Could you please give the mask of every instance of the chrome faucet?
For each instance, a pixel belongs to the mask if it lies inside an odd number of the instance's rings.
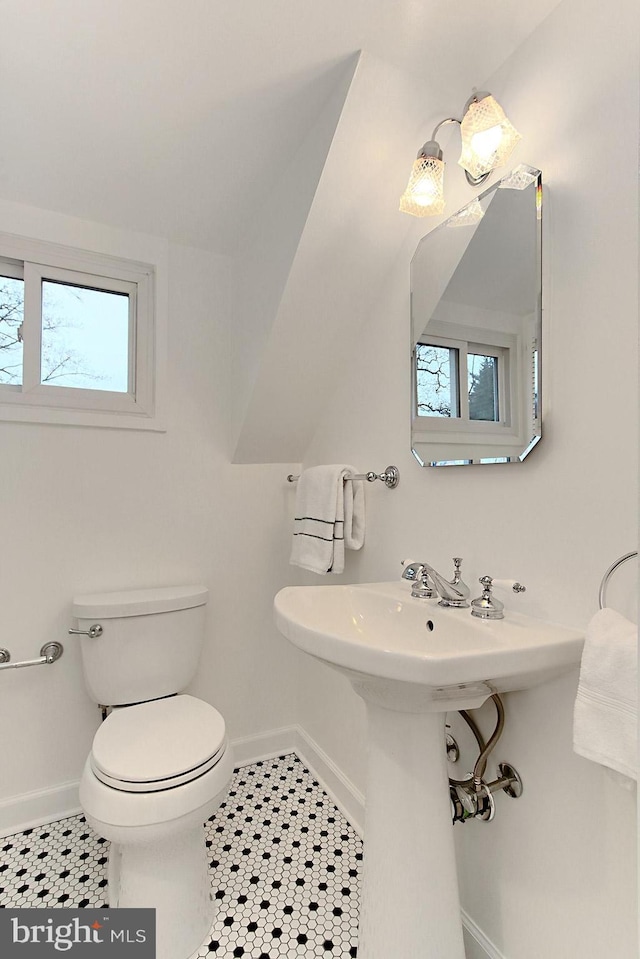
[[[462,558],[454,558],[454,576],[452,580],[448,581],[432,567],[425,563],[407,563],[401,577],[412,582],[412,596],[418,598],[432,598],[435,590],[440,597],[439,605],[446,607],[469,607],[470,588],[461,580],[460,567],[462,562]]]

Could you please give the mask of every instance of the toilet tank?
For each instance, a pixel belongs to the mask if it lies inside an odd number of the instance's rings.
[[[205,615],[208,592],[205,586],[180,586],[105,593],[88,594],[75,597],[72,610],[76,628],[86,630],[95,625],[103,627],[99,638],[80,637],[84,675],[89,694],[95,702],[106,705],[120,705],[141,702],[179,692],[186,687],[195,674],[204,637]]]

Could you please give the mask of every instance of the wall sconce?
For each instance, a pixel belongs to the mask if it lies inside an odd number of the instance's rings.
[[[431,138],[421,149],[413,166],[407,187],[400,199],[399,211],[420,217],[441,214],[444,209],[444,164],[442,151],[436,139],[436,135],[440,127],[448,123],[457,123],[461,129],[462,150],[459,163],[464,169],[468,183],[472,186],[480,185],[497,167],[504,165],[521,137],[507,118],[502,108],[490,93],[475,91],[465,105],[462,120],[447,118],[436,125]]]

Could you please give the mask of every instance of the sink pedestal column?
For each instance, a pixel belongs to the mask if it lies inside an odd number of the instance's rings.
[[[464,954],[450,805],[444,733],[445,712],[418,713],[400,712],[382,707],[366,698],[369,727],[363,874],[358,959],[464,959]]]

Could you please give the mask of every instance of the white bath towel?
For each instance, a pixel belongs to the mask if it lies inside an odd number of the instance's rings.
[[[637,781],[637,627],[612,609],[606,608],[597,612],[588,626],[581,665],[579,685],[574,710],[574,749],[576,753]]]
[[[345,482],[345,478],[357,472],[353,467],[346,465],[324,465],[303,470],[297,484],[293,540],[290,563],[320,574],[331,572],[337,574],[344,572],[344,548],[359,549],[363,546],[365,525],[364,512],[364,490],[362,480]]]

